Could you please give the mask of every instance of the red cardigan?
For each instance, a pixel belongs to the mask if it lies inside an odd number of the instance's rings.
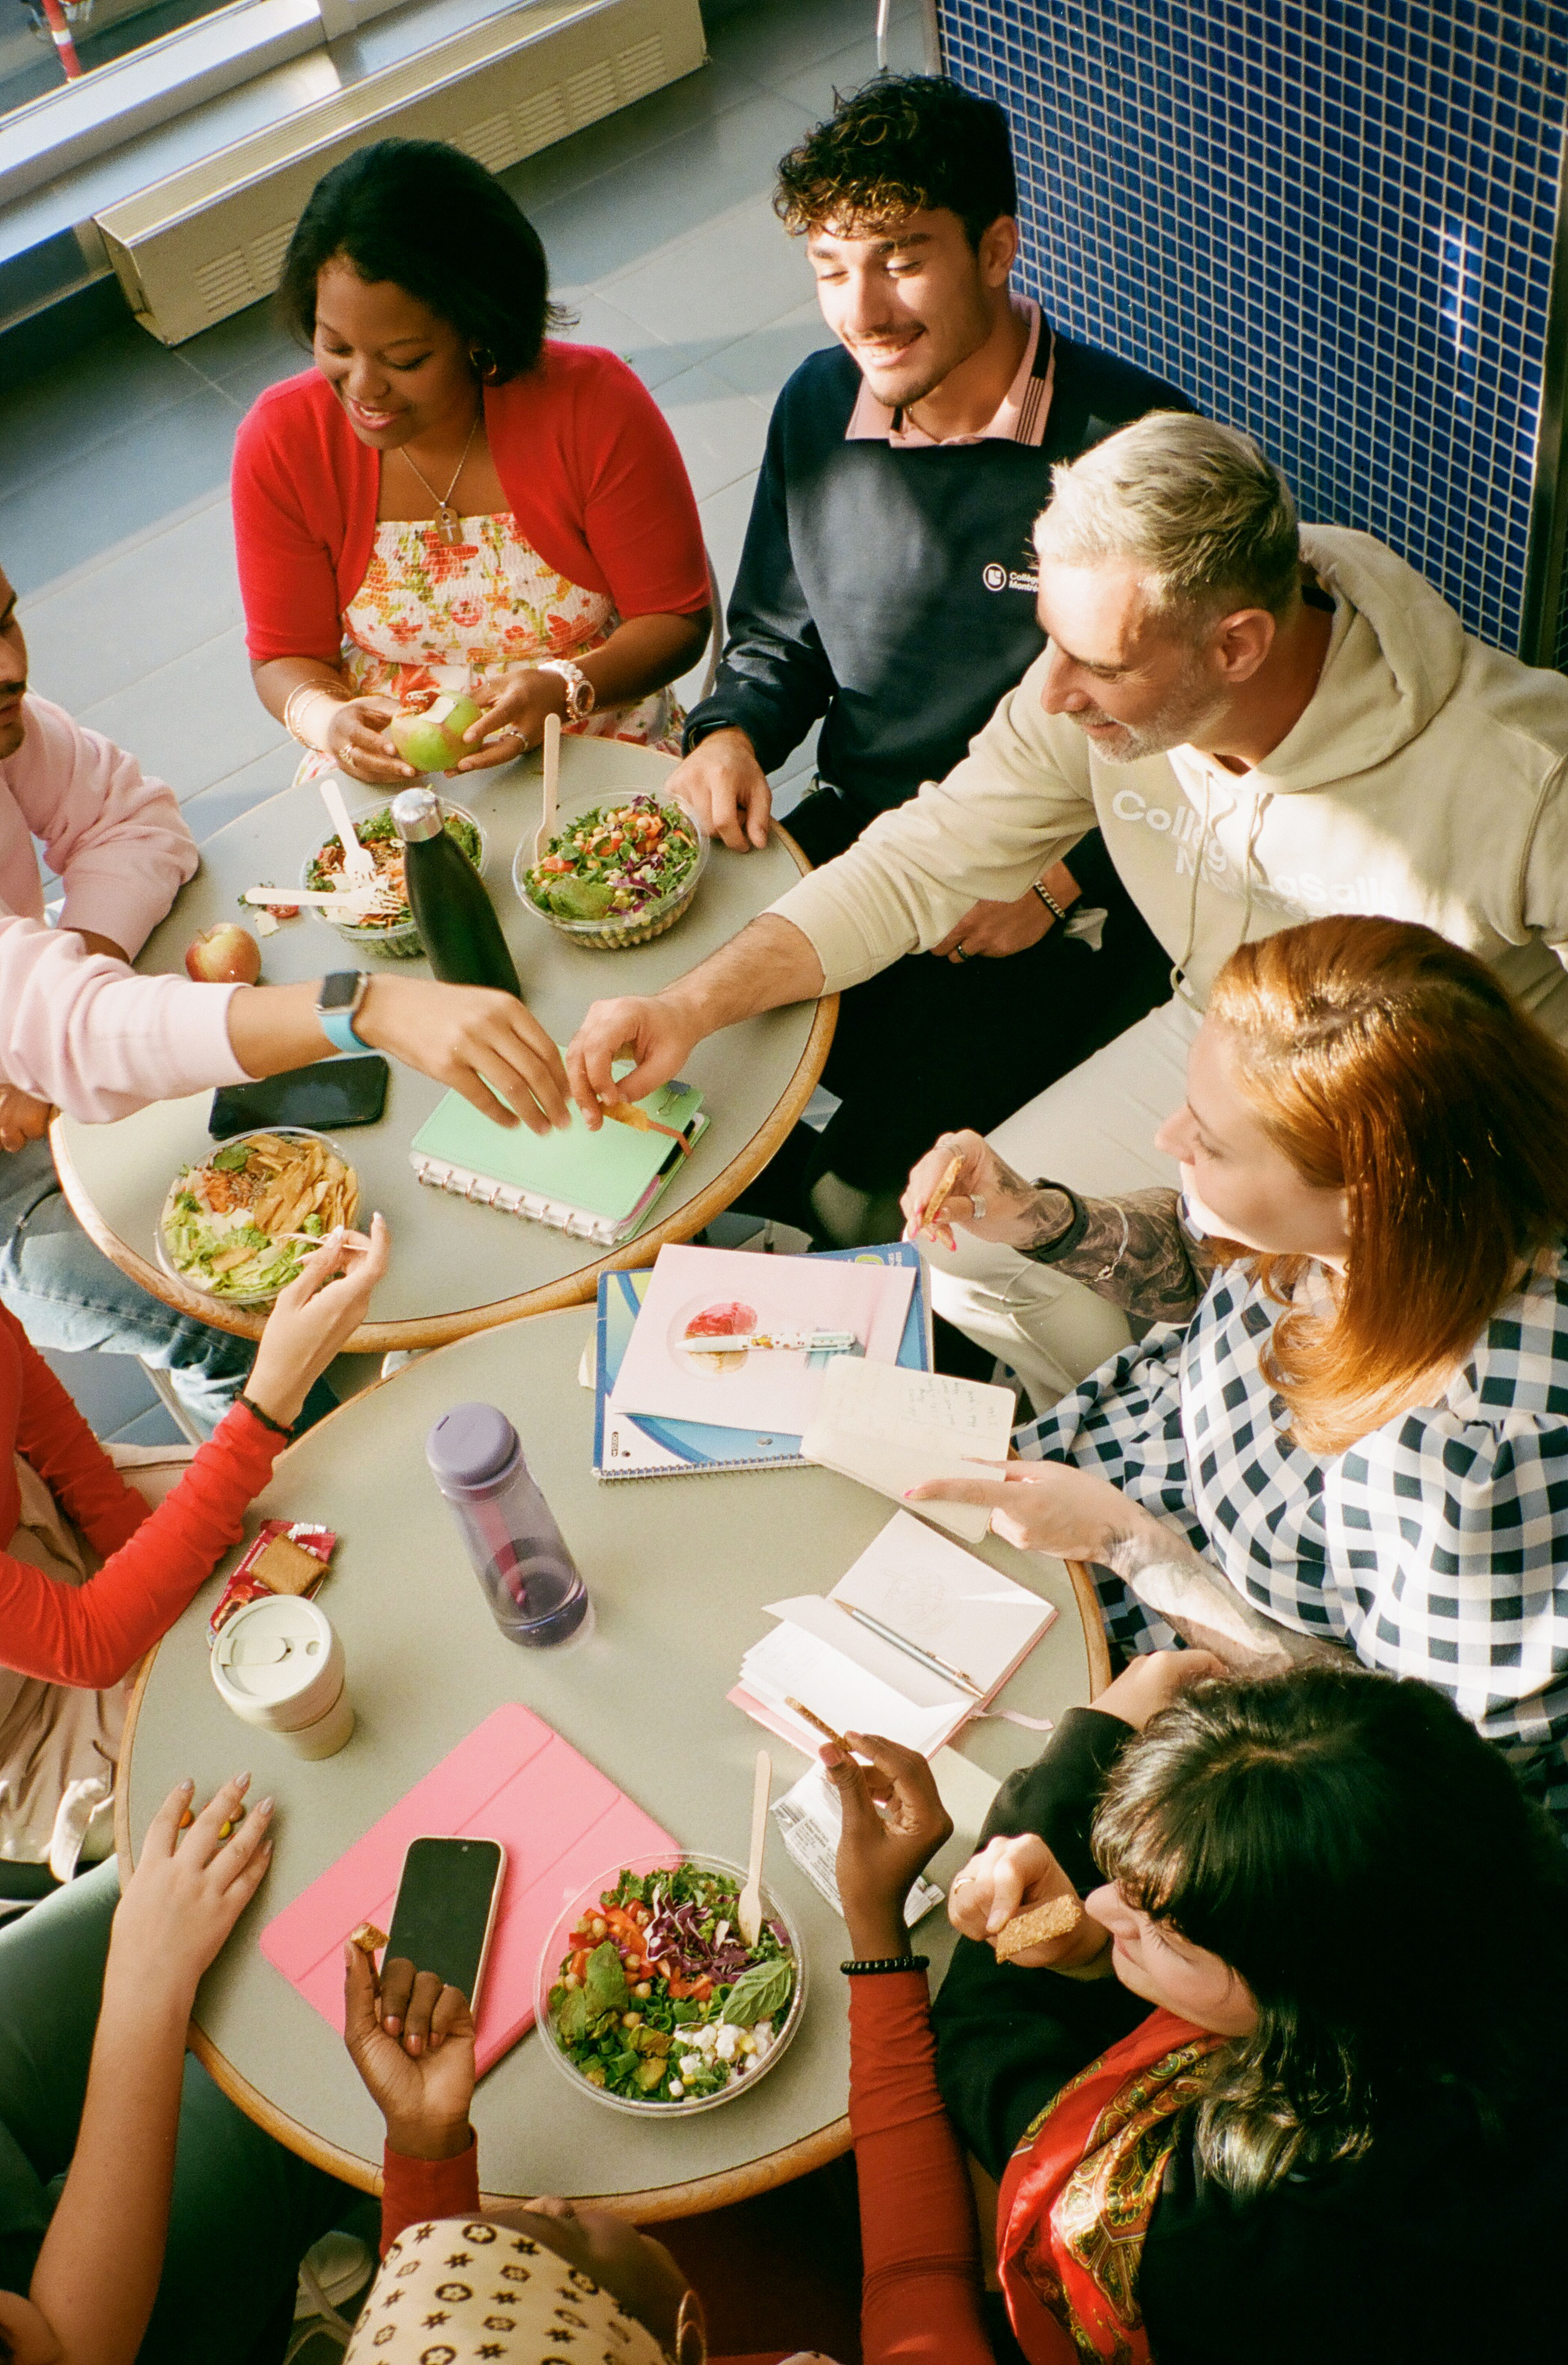
[[[984,2327],[981,2277],[972,2192],[958,2146],[937,2090],[927,1988],[924,1972],[852,1978],[848,1987],[851,2046],[850,2104],[860,2202],[863,2261],[862,2365],[992,2365],[992,2351]],[[449,2162],[428,2163],[384,2152],[382,2255],[411,2222],[473,2215],[480,2206],[476,2146]]]
[[[696,502],[675,439],[652,398],[624,362],[599,348],[547,340],[541,364],[522,377],[482,390],[490,453],[520,529],[546,562],[574,584],[610,596],[622,619],[649,613],[695,614],[709,603],[707,567]],[[232,467],[232,510],[249,653],[255,663],[298,655],[337,664],[342,654],[342,616],[363,583],[372,553],[379,493],[380,454],[358,439],[326,379],[314,368],[265,390],[239,428]]]
[[[29,1564],[0,1551],[0,1664],[30,1677],[92,1689],[112,1687],[170,1629],[241,1531],[244,1510],[266,1484],[284,1441],[240,1404],[230,1409],[213,1438],[201,1447],[178,1485],[155,1511],[125,1484],[65,1391],[7,1309],[0,1307],[0,1536],[9,1541],[19,1524],[20,1498],[12,1455],[22,1453],[104,1563],[80,1588],[48,1576]]]

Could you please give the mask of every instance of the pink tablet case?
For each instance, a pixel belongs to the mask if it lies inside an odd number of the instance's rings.
[[[667,1833],[547,1725],[520,1703],[495,1711],[263,1930],[263,1954],[337,2032],[343,2028],[343,1944],[362,1921],[388,1928],[408,1844],[422,1835],[487,1837],[502,1842],[508,1859],[477,2018],[476,2065],[481,2075],[532,2024],[539,1956],[561,1912],[597,1876],[641,1857],[680,1854]]]

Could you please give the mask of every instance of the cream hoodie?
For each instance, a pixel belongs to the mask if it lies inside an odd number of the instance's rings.
[[[1104,762],[1070,717],[1047,715],[1038,696],[1044,659],[1030,668],[948,777],[871,824],[853,848],[795,885],[772,907],[809,937],[834,992],[938,940],[977,899],[1013,900],[1096,823],[1128,890],[1200,1002],[1237,943],[1336,910],[1421,921],[1482,957],[1560,1040],[1568,1035],[1568,678],[1483,646],[1423,577],[1375,539],[1346,529],[1306,527],[1303,553],[1337,605],[1329,650],[1316,690],[1298,723],[1259,769],[1235,776],[1188,746],[1127,765]]]

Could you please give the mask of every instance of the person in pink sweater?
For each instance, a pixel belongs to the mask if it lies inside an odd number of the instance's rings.
[[[137,759],[28,689],[28,655],[12,588],[0,570],[0,1299],[41,1349],[134,1353],[167,1370],[196,1426],[209,1433],[242,1384],[253,1353],[250,1344],[169,1309],[118,1272],[87,1239],[62,1198],[45,1136],[53,1105],[85,1122],[109,1122],[152,1102],[302,1066],[334,1050],[315,1013],[319,983],[241,988],[132,974],[129,965],[198,865],[197,848],[169,786],[144,774]],[[553,1042],[516,997],[399,976],[375,975],[352,1020],[358,1037],[454,1087],[502,1124],[521,1120],[538,1132],[567,1122],[564,1071]],[[35,840],[65,891],[57,925],[47,924]],[[312,1418],[331,1407],[324,1389],[308,1408]]]

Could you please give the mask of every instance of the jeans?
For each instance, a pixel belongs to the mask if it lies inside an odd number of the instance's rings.
[[[194,2058],[186,2057],[167,2244],[158,2298],[138,2359],[143,2365],[273,2365],[283,2357],[291,2324],[298,2259],[323,2233],[341,2225],[375,2247],[380,2222],[376,2203],[286,2151],[224,2097]],[[63,1888],[0,1932],[0,2286],[24,2293],[76,2143],[118,1884],[112,1861]]]
[[[61,1190],[47,1141],[39,1140],[15,1153],[0,1153],[0,1299],[22,1324],[34,1346],[41,1350],[134,1354],[168,1372],[182,1404],[203,1434],[211,1434],[244,1384],[256,1351],[253,1341],[228,1334],[167,1306],[118,1270],[84,1233]]]

